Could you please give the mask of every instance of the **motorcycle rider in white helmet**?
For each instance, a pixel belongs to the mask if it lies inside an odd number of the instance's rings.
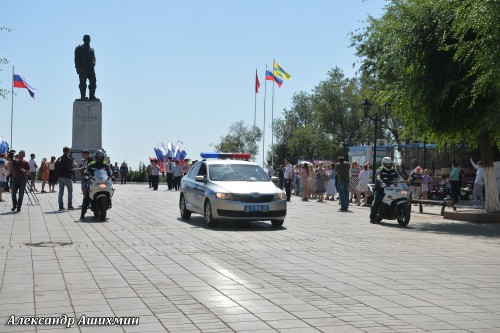
[[[389,157],[384,157],[381,162],[382,166],[376,170],[376,177],[374,195],[374,200],[371,208],[370,219],[370,223],[378,223],[376,220],[377,214],[384,195],[384,187],[393,183],[400,178],[399,174],[397,172],[393,167],[393,160]]]

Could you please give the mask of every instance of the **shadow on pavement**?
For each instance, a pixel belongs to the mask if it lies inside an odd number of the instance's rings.
[[[500,224],[485,224],[463,223],[455,223],[451,222],[447,223],[434,223],[420,223],[414,226],[414,230],[419,231],[429,232],[454,235],[470,236],[493,237],[500,237]]]
[[[379,225],[387,227],[389,227],[401,229],[405,229],[410,230],[415,229],[415,227],[411,225],[411,221],[409,225],[405,226],[400,226],[396,220],[395,219],[393,223],[389,222],[385,222],[383,221],[379,223]]]
[[[79,223],[87,224],[88,223],[106,223],[110,220],[107,217],[105,221],[100,221],[99,219],[91,217],[88,217],[87,219],[86,217],[84,221],[78,220],[80,219],[74,220],[74,222]]]
[[[197,216],[195,217],[191,217],[188,221],[187,219],[177,218],[178,221],[188,224],[195,228],[201,228],[215,231],[219,230],[224,231],[276,231],[286,230],[286,228],[282,226],[283,227],[274,228],[270,221],[239,221],[221,220],[216,228],[211,228],[207,226],[203,217],[201,216]]]
[[[47,211],[42,213],[45,214],[64,214],[70,212],[66,210],[62,211],[54,210],[56,211]]]

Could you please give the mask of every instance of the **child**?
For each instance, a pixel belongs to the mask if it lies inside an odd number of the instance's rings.
[[[430,171],[427,169],[424,170],[424,174],[422,177],[422,190],[423,200],[428,200],[430,187],[429,184],[431,180],[431,178],[429,175]]]

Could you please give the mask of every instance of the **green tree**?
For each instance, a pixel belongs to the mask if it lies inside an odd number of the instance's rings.
[[[314,94],[313,97],[314,109],[322,130],[325,135],[338,142],[342,150],[342,155],[347,156],[350,147],[356,145],[369,142],[369,122],[364,117],[360,105],[362,104],[359,84],[356,79],[345,78],[344,73],[337,67],[328,72],[328,76],[327,80],[320,82],[313,90]]]
[[[327,152],[330,142],[329,138],[324,135],[319,123],[314,109],[313,96],[305,92],[298,92],[293,95],[291,109],[283,109],[283,118],[275,120],[274,125],[275,144],[273,149],[275,156],[275,160],[282,161],[286,157],[291,158],[293,163],[299,159],[304,159],[323,158]]]
[[[391,0],[386,7],[384,15],[379,19],[369,18],[366,31],[353,36],[353,43],[357,49],[357,54],[363,58],[361,68],[363,75],[368,76],[376,83],[374,87],[379,99],[393,102],[393,112],[399,114],[404,123],[406,133],[417,133],[436,142],[460,142],[465,137],[469,142],[480,146],[485,175],[486,193],[486,211],[491,212],[500,212],[500,204],[493,171],[492,148],[500,136],[500,116],[498,112],[500,101],[500,76],[498,63],[500,39],[498,24],[500,17],[500,0],[449,0],[445,1],[423,0],[411,0],[405,1]]]
[[[225,136],[221,136],[221,142],[215,145],[211,144],[217,152],[242,152],[252,154],[254,161],[259,151],[258,142],[262,137],[262,132],[257,126],[246,126],[243,120],[242,120],[235,123],[230,126],[229,133]]]
[[[130,166],[129,169],[128,179],[129,181],[138,182],[144,182],[146,179],[146,174],[145,170],[146,168],[143,162],[139,162],[139,165],[138,170],[133,170]]]
[[[276,142],[274,151],[284,155],[279,158],[284,157],[310,159],[334,159],[340,155],[347,156],[350,147],[371,142],[373,138],[369,121],[365,119],[361,109],[362,102],[360,85],[358,80],[345,77],[343,72],[337,67],[328,72],[327,79],[319,83],[313,90],[311,94],[304,92],[296,93],[293,97],[290,109],[285,109],[282,118],[275,121],[275,131]]]

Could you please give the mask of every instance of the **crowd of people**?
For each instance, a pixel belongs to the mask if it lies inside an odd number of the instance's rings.
[[[291,195],[299,196],[303,201],[315,200],[319,202],[340,200],[341,207],[340,211],[347,211],[347,204],[355,202],[357,205],[361,205],[361,199],[363,196],[363,205],[368,206],[367,200],[369,192],[368,184],[371,182],[372,172],[370,165],[367,163],[360,167],[356,161],[351,164],[345,161],[343,157],[339,157],[336,161],[324,161],[312,162],[304,161],[300,162],[295,165],[291,165],[290,160],[285,158],[284,165],[279,166],[275,171],[269,160],[268,165],[268,172],[269,176],[278,175],[279,182],[278,187],[287,190],[287,184],[290,186],[290,197],[287,192],[287,197],[289,201]]]
[[[285,159],[283,164],[278,166],[276,170],[268,160],[268,172],[269,176],[277,175],[279,180],[278,187],[286,190],[286,184],[290,183],[290,191],[292,195],[301,197],[302,201],[317,200],[316,202],[333,201],[337,198],[341,200],[344,194],[346,196],[344,202],[348,204],[353,203],[357,205],[369,206],[368,198],[370,193],[369,185],[373,178],[373,168],[368,162],[361,165],[355,161],[349,165],[342,156],[334,161],[319,161],[315,162],[301,161],[291,167],[289,159]],[[431,170],[422,168],[417,165],[408,174],[403,165],[396,165],[395,170],[398,174],[410,187],[413,199],[429,200],[431,191],[435,186],[445,187],[456,203],[460,198],[460,191],[464,184],[465,175],[457,163],[452,163],[450,174],[436,177],[431,177]],[[482,208],[484,204],[484,179],[481,161],[476,164],[471,158],[470,163],[477,171],[473,189],[474,208]],[[341,210],[347,210],[347,205],[341,205]],[[292,171],[287,173],[287,168]]]
[[[304,201],[315,200],[319,202],[340,200],[340,211],[347,211],[350,203],[358,205],[369,206],[368,198],[371,193],[368,185],[373,180],[373,168],[369,163],[359,164],[355,161],[350,164],[340,157],[334,161],[300,162],[293,166],[288,158],[275,170],[269,160],[268,171],[269,176],[278,175],[279,182],[278,186],[286,191],[287,200],[290,201],[292,195],[300,197]],[[30,191],[39,192],[36,182],[38,173],[42,181],[40,193],[56,193],[55,186],[59,185],[59,210],[66,210],[63,200],[65,189],[67,190],[67,210],[74,209],[72,202],[73,186],[76,172],[84,173],[93,159],[88,150],[83,150],[81,162],[78,167],[69,148],[64,146],[62,156],[42,159],[38,166],[35,154],[30,154],[29,162],[25,160],[26,153],[23,149],[16,154],[0,154],[0,202],[4,202],[3,194],[10,191],[12,198],[12,211],[20,212],[26,187]],[[458,164],[453,163],[450,174],[437,178],[431,176],[431,171],[417,166],[408,174],[403,166],[396,166],[395,171],[410,186],[413,199],[428,200],[432,186],[439,185],[447,189],[456,203],[459,199],[461,186],[464,176]],[[184,163],[169,160],[160,168],[158,161],[152,158],[146,170],[150,189],[158,190],[160,174],[165,173],[168,191],[179,191],[182,176],[187,173],[191,165],[188,160]],[[477,170],[473,194],[475,208],[483,208],[484,177],[481,160],[476,163],[470,158],[471,165]],[[126,184],[129,171],[127,164],[123,162],[119,168],[118,163],[107,165],[115,180],[121,178],[121,184]],[[89,187],[82,182],[82,192],[85,198]],[[84,217],[88,201],[82,204],[82,217]],[[104,160],[104,153],[99,151],[99,160]]]

